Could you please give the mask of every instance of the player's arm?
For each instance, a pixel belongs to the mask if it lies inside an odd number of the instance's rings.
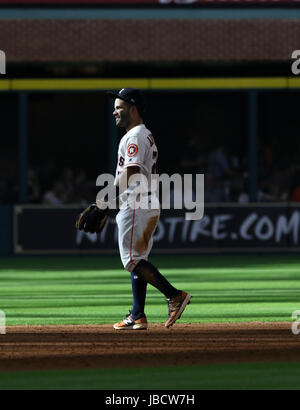
[[[119,187],[122,186],[126,187],[126,189],[127,189],[129,185],[129,181],[131,177],[132,176],[136,174],[140,173],[140,168],[141,167],[133,165],[135,166],[129,166],[125,167],[122,173],[120,174],[119,179]],[[125,182],[126,180],[126,184]]]
[[[126,141],[126,146],[125,155],[123,152],[121,157],[120,155],[117,172],[119,173],[116,176],[114,185],[119,189],[117,196],[115,190],[113,197],[109,194],[110,200],[106,201],[100,198],[96,201],[97,205],[100,209],[110,208],[112,203],[114,207],[121,204],[124,200],[126,201],[129,191],[132,193],[133,186],[129,187],[132,182],[135,186],[134,180],[131,181],[131,178],[135,175],[139,175],[140,173],[142,164],[144,160],[146,145],[143,141],[138,141],[137,136],[133,136]]]
[[[120,204],[121,203],[126,199],[131,177],[135,175],[140,173],[140,167],[135,165],[133,166],[129,166],[124,168],[123,172],[120,174],[118,182],[118,195],[116,198],[116,202]]]
[[[114,190],[114,193],[118,195],[113,195],[113,199],[111,199],[109,203],[108,199],[109,195],[103,198],[98,198],[96,201],[97,207],[100,209],[105,209],[110,208],[112,202],[115,206],[123,202],[127,196],[127,190],[129,186],[130,180],[132,176],[140,173],[140,167],[135,165],[129,166],[125,167],[118,177],[117,183],[115,184],[117,188],[117,194]]]

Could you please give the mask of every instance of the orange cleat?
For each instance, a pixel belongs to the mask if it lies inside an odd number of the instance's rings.
[[[113,325],[114,329],[119,330],[146,330],[148,326],[146,317],[143,317],[139,319],[133,320],[129,313],[124,320],[120,322]]]
[[[190,304],[191,295],[183,291],[181,291],[181,293],[177,296],[173,298],[167,299],[168,305],[168,319],[165,323],[165,327],[169,328],[171,326],[180,318],[187,305]]]

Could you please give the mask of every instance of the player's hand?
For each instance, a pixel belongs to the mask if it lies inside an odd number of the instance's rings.
[[[104,211],[108,209],[109,207],[109,202],[107,200],[103,199],[99,200],[101,199],[96,199],[96,204],[95,204],[99,209]]]
[[[108,218],[108,211],[106,210],[99,209],[96,204],[92,204],[85,209],[77,218],[75,226],[78,230],[82,230],[85,232],[94,233],[98,233],[102,232]]]

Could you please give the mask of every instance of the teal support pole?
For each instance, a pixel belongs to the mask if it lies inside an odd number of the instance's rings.
[[[118,132],[117,128],[115,124],[115,120],[113,116],[114,106],[114,100],[110,98],[108,101],[108,135],[109,139],[108,143],[109,155],[108,154],[109,160],[109,173],[114,175],[116,170],[117,162],[117,154],[119,142],[118,139]]]
[[[0,205],[0,255],[7,255],[12,254],[13,250],[13,238],[12,234],[13,232],[13,206],[9,205]]]
[[[258,180],[258,131],[257,116],[258,118],[257,109],[257,91],[250,91],[248,95],[248,137],[249,159],[249,196],[250,202],[254,202],[257,200]]]
[[[28,162],[28,94],[25,92],[20,92],[18,98],[18,127],[19,149],[19,203],[26,203],[27,199],[27,184]]]

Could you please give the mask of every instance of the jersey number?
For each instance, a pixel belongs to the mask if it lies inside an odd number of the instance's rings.
[[[154,138],[153,138],[152,134],[149,134],[147,138],[149,142],[151,147],[155,144]]]
[[[152,167],[152,174],[156,174],[156,167],[157,155],[157,151],[153,151],[153,158],[152,156],[154,163]]]

